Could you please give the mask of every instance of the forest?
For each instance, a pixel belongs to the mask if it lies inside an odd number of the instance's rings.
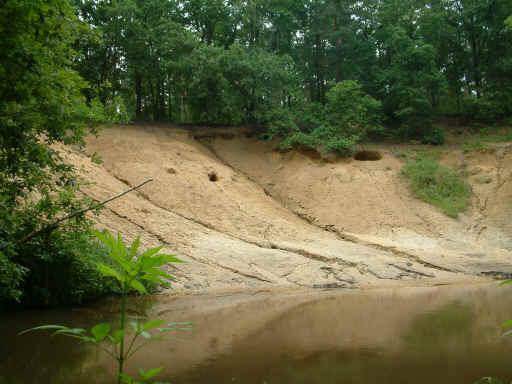
[[[512,112],[512,31],[507,28],[512,2],[505,0],[384,1],[308,0],[214,0],[152,1],[84,1],[76,3],[76,13],[89,32],[82,34],[75,47],[78,53],[74,64],[77,71],[89,84],[86,94],[89,101],[97,100],[114,113],[114,119],[169,121],[182,123],[231,125],[254,124],[266,127],[268,135],[288,137],[286,144],[311,144],[342,152],[358,141],[392,136],[403,139],[417,139],[436,144],[442,143],[442,133],[432,128],[431,122],[437,116],[453,116],[489,122],[506,119]]]

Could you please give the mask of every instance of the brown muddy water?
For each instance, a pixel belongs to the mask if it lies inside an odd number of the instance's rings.
[[[512,340],[501,336],[500,323],[512,317],[512,289],[491,283],[476,285],[389,289],[361,291],[335,291],[319,293],[262,292],[209,296],[167,297],[159,296],[131,302],[131,314],[175,321],[191,321],[194,329],[177,333],[167,340],[155,343],[142,350],[129,364],[131,369],[139,368],[165,367],[164,373],[159,379],[177,384],[245,383],[249,384],[300,383],[341,383],[368,384],[431,383],[469,384],[486,375],[512,380]],[[115,317],[117,303],[113,300],[87,307],[0,315],[0,384],[70,384],[112,383],[112,365],[105,355],[90,347],[59,336],[53,337],[38,333],[16,336],[20,330],[45,323],[60,323],[77,326],[86,326]]]

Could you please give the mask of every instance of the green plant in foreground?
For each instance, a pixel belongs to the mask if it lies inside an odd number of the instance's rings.
[[[98,262],[97,267],[101,274],[114,279],[119,286],[121,295],[121,303],[119,324],[118,328],[109,323],[99,323],[88,330],[81,328],[73,328],[61,325],[44,325],[29,329],[20,334],[38,330],[53,330],[53,335],[62,335],[74,338],[84,342],[96,345],[117,361],[117,384],[132,384],[147,383],[162,371],[162,368],[153,368],[146,371],[140,370],[137,378],[130,377],[125,371],[125,362],[150,341],[161,339],[163,333],[183,329],[188,329],[190,323],[168,323],[158,319],[142,321],[128,319],[126,305],[127,297],[130,293],[135,291],[141,294],[148,293],[145,285],[158,286],[168,286],[172,277],[160,268],[164,265],[170,263],[177,263],[181,261],[173,255],[160,253],[162,246],[149,249],[139,254],[140,238],[135,239],[128,248],[119,234],[116,238],[110,232],[96,232],[96,236],[107,249],[111,265]],[[127,332],[131,327],[131,333]]]
[[[421,157],[407,162],[402,172],[409,180],[412,191],[422,200],[439,208],[446,214],[451,217],[457,217],[459,213],[464,211],[467,207],[471,193],[469,185],[457,171],[441,165],[435,160],[428,157]]]

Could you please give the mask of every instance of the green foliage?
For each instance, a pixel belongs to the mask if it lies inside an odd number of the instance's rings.
[[[0,252],[0,297],[4,299],[13,299],[15,300],[21,297],[23,292],[21,287],[24,276],[27,270],[22,266],[13,262],[2,252]]]
[[[277,131],[291,132],[296,128],[283,128],[283,113],[268,113],[269,109],[296,111],[301,104],[326,104],[331,86],[347,80],[357,80],[370,95],[381,102],[388,127],[386,136],[440,143],[440,136],[432,137],[431,120],[439,113],[464,114],[472,118],[488,120],[512,116],[512,31],[509,1],[471,1],[419,2],[411,0],[361,1],[350,0],[282,1],[253,0],[249,2],[208,0],[161,1],[152,0],[107,2],[75,1],[77,12],[86,24],[76,45],[80,52],[75,66],[91,86],[87,91],[88,101],[97,98],[111,111],[116,99],[122,99],[129,117],[187,123],[202,122],[210,124],[266,124],[270,135]],[[295,124],[303,118],[299,115],[293,115]]]
[[[0,292],[0,304],[17,301],[25,305],[45,305],[78,302],[102,293],[107,290],[93,266],[94,260],[102,256],[89,239],[89,222],[83,217],[77,217],[61,227],[42,231],[38,236],[30,237],[61,217],[84,206],[88,201],[76,197],[78,182],[72,168],[64,163],[52,144],[56,143],[81,145],[85,129],[105,119],[102,104],[92,99],[88,104],[84,95],[87,85],[73,69],[76,53],[72,48],[81,27],[70,3],[64,0],[38,1],[8,1],[3,2],[0,12],[1,51],[0,70]]]
[[[285,137],[280,146],[284,149],[299,147],[314,149],[322,153],[334,153],[341,156],[349,156],[358,142],[380,133],[380,103],[363,92],[361,85],[354,81],[345,81],[337,84],[326,93],[327,102],[325,106],[317,103],[307,105],[296,111],[297,123],[292,124],[295,129]]]
[[[474,139],[464,142],[462,149],[464,153],[477,152],[482,152],[486,150],[487,146],[478,138],[474,138]]]
[[[433,159],[428,157],[418,157],[416,160],[408,161],[402,171],[405,176],[409,179],[411,188],[415,195],[422,200],[439,208],[447,215],[451,217],[457,217],[459,213],[464,211],[467,207],[471,193],[470,187],[461,175],[456,171],[441,165]]]
[[[105,259],[105,251],[93,242],[89,233],[89,223],[78,218],[75,223],[71,223],[22,243],[9,240],[2,243],[4,250],[0,252],[0,303],[10,306],[16,302],[23,306],[52,306],[57,305],[79,303],[93,299],[113,291],[114,287],[99,274],[95,267],[95,263]],[[29,217],[18,216],[22,225],[37,224],[36,220]]]
[[[160,269],[161,266],[171,263],[177,263],[181,261],[173,255],[164,254],[160,253],[162,246],[149,249],[139,254],[140,238],[135,239],[128,248],[119,234],[116,238],[106,230],[105,232],[96,232],[97,237],[108,250],[108,258],[114,265],[108,265],[104,263],[98,263],[97,266],[102,275],[113,278],[117,281],[123,294],[127,294],[129,291],[134,290],[142,294],[148,293],[143,283],[148,282],[155,285],[168,286],[168,282],[172,277],[168,274]]]
[[[190,56],[187,68],[188,88],[187,92],[190,96],[186,99],[190,107],[190,121],[202,123],[237,125],[243,123],[258,123],[262,121],[271,122],[268,112],[274,108],[279,108],[280,103],[293,92],[296,87],[293,64],[288,57],[283,57],[270,54],[262,50],[248,50],[241,46],[236,44],[227,49],[209,46],[196,49]]]
[[[92,344],[103,350],[117,362],[117,384],[137,384],[148,383],[161,372],[163,368],[154,368],[147,371],[140,369],[136,379],[125,372],[125,363],[129,359],[150,341],[162,339],[163,334],[179,330],[190,329],[190,323],[167,323],[162,320],[150,320],[128,319],[126,307],[126,299],[128,294],[133,291],[143,294],[147,293],[145,286],[146,282],[157,285],[168,286],[172,277],[160,268],[167,264],[181,262],[175,256],[161,253],[161,246],[139,252],[140,238],[135,239],[130,246],[126,245],[120,235],[114,237],[110,232],[96,232],[96,235],[108,252],[108,262],[101,262],[97,264],[98,271],[106,278],[113,279],[117,285],[121,295],[121,305],[119,327],[115,327],[109,323],[98,323],[90,329],[68,327],[63,325],[44,325],[32,328],[21,333],[36,331],[52,331],[52,335],[61,335],[77,339],[82,342]]]
[[[267,110],[260,113],[258,119],[265,127],[265,132],[263,136],[264,138],[285,137],[299,130],[295,121],[293,113],[289,110],[281,107],[276,108],[270,108]]]
[[[503,92],[490,92],[481,98],[475,99],[471,99],[466,100],[465,113],[474,120],[490,123],[504,119],[506,117],[511,115],[512,111],[512,93],[508,92]]]
[[[510,16],[506,19],[504,23],[505,23],[505,24],[508,29],[512,29],[512,15]]]
[[[280,149],[287,150],[293,148],[313,149],[318,151],[323,154],[333,153],[342,156],[347,156],[351,155],[354,147],[360,139],[356,136],[352,136],[348,137],[340,136],[336,130],[328,126],[321,126],[308,133],[300,132],[296,132],[290,135],[283,140],[280,145]]]
[[[381,117],[380,115],[381,103],[372,97],[364,93],[362,87],[357,81],[351,80],[347,80],[338,83],[331,88],[326,94],[326,119],[329,125],[335,128],[339,134],[348,137],[357,137],[365,139],[369,136],[375,136],[380,130]]]
[[[380,32],[385,48],[386,55],[381,58],[386,63],[378,73],[381,92],[384,101],[383,106],[389,120],[400,125],[397,134],[405,139],[416,138],[422,139],[431,133],[431,123],[434,107],[435,99],[439,98],[444,80],[436,67],[435,58],[435,49],[430,45],[422,41],[410,37],[404,27],[390,25]]]
[[[508,142],[512,141],[512,126],[502,126],[492,127],[488,126],[480,129],[477,135],[478,139],[484,142]]]
[[[443,129],[438,127],[432,127],[431,129],[426,131],[422,136],[421,139],[421,143],[424,144],[436,145],[440,145],[444,144],[445,140],[445,133]]]

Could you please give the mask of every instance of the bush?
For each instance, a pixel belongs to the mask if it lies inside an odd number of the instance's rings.
[[[438,127],[433,127],[425,133],[421,139],[421,143],[424,144],[436,145],[440,145],[444,144],[445,140],[445,133],[443,129]]]
[[[478,133],[479,139],[486,142],[507,142],[512,141],[512,127],[508,126],[501,127],[485,127],[480,129]]]
[[[95,263],[104,258],[106,253],[91,238],[92,223],[82,215],[64,222],[57,228],[51,226],[57,218],[80,209],[90,204],[89,200],[79,199],[75,196],[75,187],[56,188],[50,192],[41,191],[39,198],[33,195],[27,196],[27,200],[18,200],[18,204],[13,204],[8,192],[0,187],[0,306],[16,304],[26,306],[47,306],[78,303],[97,297],[111,291],[110,287],[95,269]]]
[[[464,153],[479,152],[484,152],[487,148],[487,147],[478,137],[474,139],[463,143],[462,149]]]
[[[310,133],[316,128],[321,126],[327,124],[326,119],[326,110],[325,106],[320,103],[314,102],[309,102],[298,105],[294,110],[293,113],[298,126],[301,131],[306,133]]]
[[[472,119],[493,124],[497,120],[501,120],[509,117],[512,113],[512,91],[504,85],[500,91],[487,91],[481,98],[466,98],[465,103],[465,114]]]
[[[447,215],[451,217],[456,217],[467,208],[471,192],[468,184],[459,173],[452,169],[441,165],[433,159],[426,157],[420,157],[415,160],[409,161],[405,166],[402,172],[409,180],[412,191],[422,200],[431,204],[439,208]]]
[[[87,227],[83,227],[81,231],[76,228],[65,227],[38,237],[24,244],[7,244],[7,251],[0,252],[0,305],[10,305],[16,303],[23,306],[31,307],[81,303],[98,297],[113,291],[113,285],[101,276],[96,269],[96,263],[105,259],[106,251],[93,241]]]
[[[314,149],[316,150],[319,143],[312,134],[305,133],[300,131],[297,131],[284,138],[280,144],[280,149],[287,150],[295,148],[303,148]]]
[[[355,136],[348,136],[348,137],[337,135],[333,128],[328,126],[320,126],[312,131],[311,133],[306,133],[298,131],[289,136],[282,141],[280,147],[282,149],[300,148],[313,149],[323,154],[333,153],[342,156],[347,157],[351,155],[355,146],[359,140],[359,137]]]
[[[0,304],[3,299],[14,299],[18,298],[22,295],[21,284],[23,278],[26,273],[26,268],[13,262],[2,252],[0,252]]]
[[[299,130],[294,120],[292,112],[290,110],[280,107],[275,107],[268,110],[259,114],[258,119],[265,127],[265,131],[264,138],[270,139],[276,137],[285,137]]]
[[[314,149],[322,153],[334,153],[341,156],[351,156],[354,147],[359,141],[377,133],[381,131],[380,118],[380,103],[364,93],[361,86],[355,81],[344,81],[337,84],[327,92],[327,102],[325,106],[318,103],[303,105],[295,110],[295,122],[288,124],[294,127],[281,143],[281,148],[286,149],[297,147]]]

